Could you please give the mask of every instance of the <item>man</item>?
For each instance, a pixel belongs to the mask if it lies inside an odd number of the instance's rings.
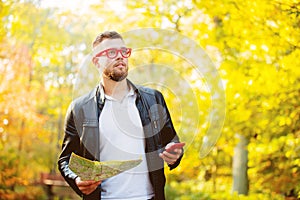
[[[164,162],[172,169],[178,166],[183,154],[183,149],[178,147],[170,153],[166,151],[180,141],[174,129],[169,112],[162,94],[156,90],[135,85],[126,79],[128,72],[128,59],[131,54],[131,49],[127,48],[120,34],[113,31],[108,31],[99,35],[93,43],[93,63],[99,69],[101,76],[101,83],[91,92],[73,101],[68,110],[66,115],[64,140],[58,163],[61,174],[72,188],[85,199],[101,199],[144,200],[152,199],[159,200],[165,199],[164,190],[165,183]],[[142,163],[135,168],[105,180],[97,181],[83,181],[69,169],[68,164],[72,152],[91,160],[105,161],[112,160],[127,160],[136,159],[142,156]]]

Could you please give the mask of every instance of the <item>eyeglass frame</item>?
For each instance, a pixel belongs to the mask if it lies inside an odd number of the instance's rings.
[[[123,58],[127,58],[130,57],[132,50],[131,48],[124,47],[120,49],[114,48],[109,48],[102,51],[95,55],[94,58],[100,57],[105,55],[108,58],[113,59],[117,57],[119,53],[120,53]],[[108,51],[110,51],[111,50],[116,50],[116,52],[115,56],[111,57],[108,56]],[[122,49],[123,50],[126,49],[126,51],[130,51],[128,53],[129,55],[128,56],[124,56],[122,53]]]

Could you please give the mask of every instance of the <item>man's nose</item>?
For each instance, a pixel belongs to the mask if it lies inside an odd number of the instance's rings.
[[[122,57],[121,52],[118,52],[116,59],[118,60],[121,59],[123,60],[123,55]]]

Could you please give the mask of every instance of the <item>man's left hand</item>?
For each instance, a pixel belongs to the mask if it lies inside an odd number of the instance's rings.
[[[182,149],[180,148],[175,148],[171,153],[166,151],[166,150],[159,154],[159,155],[167,164],[171,165],[173,164],[181,157],[182,153]],[[171,147],[176,143],[172,142],[168,144],[165,149],[171,148]]]

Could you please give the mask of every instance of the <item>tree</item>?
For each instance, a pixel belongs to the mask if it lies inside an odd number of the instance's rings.
[[[1,28],[0,35],[0,158],[0,198],[13,199],[34,196],[39,199],[40,192],[33,190],[27,185],[37,179],[40,171],[54,172],[62,137],[62,129],[64,113],[71,100],[98,83],[98,75],[93,66],[78,68],[83,58],[92,51],[90,44],[99,32],[113,29],[126,35],[145,26],[171,30],[190,38],[207,52],[215,64],[226,88],[226,121],[217,144],[206,158],[199,159],[199,152],[204,134],[212,124],[208,123],[212,104],[213,91],[206,87],[205,77],[198,76],[191,63],[176,51],[184,46],[184,41],[171,41],[172,37],[150,37],[132,44],[141,47],[146,43],[164,44],[163,49],[134,49],[130,64],[132,72],[130,78],[136,82],[161,89],[169,106],[174,123],[182,140],[187,142],[185,155],[179,168],[167,174],[167,197],[174,199],[234,199],[236,194],[230,196],[230,187],[238,193],[247,194],[254,199],[280,199],[276,193],[295,198],[299,193],[300,171],[299,144],[300,108],[298,99],[300,91],[299,48],[299,2],[286,0],[270,1],[213,0],[175,1],[148,0],[143,2],[133,1],[119,3],[102,1],[93,5],[86,14],[80,10],[70,11],[39,7],[39,1],[3,1],[0,5]],[[236,165],[238,150],[247,154],[240,156],[240,163]],[[20,185],[29,188],[24,192],[18,193]],[[242,180],[244,184],[240,184],[235,180]],[[76,79],[77,71],[80,76]],[[88,58],[87,65],[91,64]]]
[[[29,196],[39,196],[38,191],[33,190],[28,186],[34,182],[39,178],[39,173],[46,170],[51,171],[55,171],[58,148],[59,132],[61,132],[62,126],[63,113],[72,98],[71,91],[73,79],[72,72],[76,71],[72,67],[73,56],[79,55],[78,50],[71,52],[66,50],[69,44],[75,45],[81,45],[81,41],[75,40],[68,30],[58,26],[54,12],[50,9],[41,10],[34,4],[30,2],[2,2],[1,23],[3,22],[4,32],[1,32],[0,53],[1,72],[0,77],[0,122],[0,130],[1,168],[0,198],[9,199],[18,199],[25,198]],[[27,186],[28,190],[20,194],[17,191],[19,186]],[[58,33],[61,37],[56,37]]]
[[[299,80],[297,77],[300,71],[293,67],[299,65],[298,61],[294,60],[294,56],[299,54],[299,27],[297,18],[299,14],[299,6],[296,2],[282,1],[275,1],[271,3],[264,1],[221,1],[195,1],[195,5],[209,16],[210,22],[214,22],[214,27],[208,30],[209,38],[215,37],[215,43],[222,55],[223,59],[220,70],[224,72],[224,79],[228,81],[226,85],[228,106],[227,116],[230,120],[225,125],[225,129],[230,129],[230,137],[237,133],[242,135],[247,141],[256,143],[258,142],[275,141],[284,134],[286,133],[286,129],[295,129],[298,125],[294,124],[283,129],[277,119],[283,117],[278,117],[282,112],[287,114],[283,121],[290,119],[291,112],[284,107],[278,107],[278,103],[286,105],[286,99],[279,100],[277,97],[279,93],[283,93],[288,96],[294,96],[293,92],[285,89],[284,85],[289,85],[297,91],[299,91]],[[293,65],[282,64],[282,60],[288,60],[291,59],[295,62]],[[234,182],[234,188],[237,192],[246,194],[249,192],[238,188]],[[294,85],[290,85],[287,76],[291,79]],[[250,168],[255,166],[249,165],[249,161],[246,162]],[[273,161],[273,155],[268,158]],[[268,182],[271,180],[265,180],[264,183]],[[209,42],[203,41],[206,45]],[[271,184],[267,187],[272,188]],[[246,173],[248,170],[242,170]],[[243,169],[247,168],[246,164]],[[250,155],[252,159],[254,155]],[[246,174],[243,177],[247,178]]]

